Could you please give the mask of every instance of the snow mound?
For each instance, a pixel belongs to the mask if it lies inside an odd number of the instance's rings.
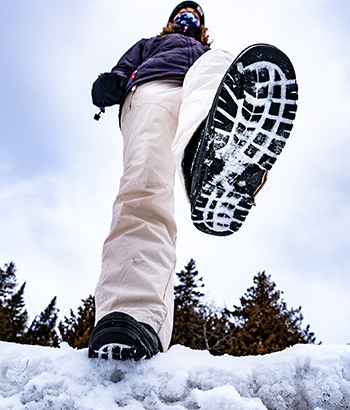
[[[88,359],[86,350],[75,350],[64,344],[58,349],[0,342],[0,410],[47,410],[102,410],[120,408],[128,410],[178,410],[191,409],[214,410],[236,410],[291,409],[295,410],[350,409],[350,346],[328,346],[298,345],[284,351],[268,355],[252,357],[211,356],[206,351],[196,351],[180,346],[174,346],[167,353],[158,355],[150,360],[119,362],[107,361],[100,359]]]

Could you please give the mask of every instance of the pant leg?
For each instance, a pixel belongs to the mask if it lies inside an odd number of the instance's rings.
[[[173,322],[173,277],[176,261],[175,249],[176,239],[176,226],[174,218],[174,202],[173,195],[174,187],[175,165],[171,150],[171,146],[177,128],[179,107],[181,103],[181,83],[163,80],[143,84],[130,93],[124,104],[121,119],[121,127],[124,140],[124,148],[123,152],[124,170],[120,183],[119,192],[113,207],[113,216],[110,234],[103,245],[102,270],[95,292],[96,302],[96,317],[97,321],[107,314],[114,311],[127,313],[139,321],[151,325],[158,334],[165,351],[168,347],[171,337]]]
[[[234,59],[234,55],[227,51],[218,49],[216,50],[210,50],[201,56],[192,66],[186,74],[182,90],[182,102],[179,115],[178,125],[175,138],[172,147],[173,154],[175,159],[176,167],[186,194],[185,181],[183,173],[182,164],[184,156],[184,151],[194,133],[205,119],[207,117],[217,90],[222,78]]]

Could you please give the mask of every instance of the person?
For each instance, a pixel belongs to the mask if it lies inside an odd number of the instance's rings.
[[[254,194],[258,191],[290,132],[292,119],[295,112],[296,88],[291,65],[283,54],[275,50],[282,63],[272,66],[264,46],[249,48],[238,61],[229,51],[211,49],[202,7],[194,1],[183,1],[174,8],[163,31],[157,36],[139,41],[124,54],[112,70],[96,79],[92,91],[93,103],[101,108],[118,103],[120,107],[119,121],[124,143],[123,154],[123,173],[114,206],[110,232],[103,246],[101,273],[95,290],[96,324],[89,341],[88,357],[140,360],[167,350],[171,338],[173,322],[173,279],[176,261],[176,223],[174,217],[174,181],[177,168],[190,205],[192,220],[197,228],[208,234],[226,236],[238,230],[254,202]],[[251,63],[258,59],[267,61],[265,65],[243,72],[244,57]],[[274,93],[272,103],[267,103],[266,81]],[[277,125],[274,118],[283,113],[285,119]],[[245,144],[244,161],[239,150]],[[278,86],[288,98],[278,95]],[[271,113],[264,114],[267,104]],[[259,103],[252,107],[255,96]],[[290,76],[282,83],[281,77]],[[253,161],[253,150],[258,157]],[[260,127],[254,126],[263,121]]]

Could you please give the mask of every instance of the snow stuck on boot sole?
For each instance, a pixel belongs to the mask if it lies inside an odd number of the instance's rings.
[[[216,96],[205,127],[203,163],[203,179],[192,204],[192,220],[197,228],[207,233],[221,236],[231,234],[240,228],[254,202],[254,194],[261,184],[264,174],[269,171],[284,147],[292,129],[297,107],[297,87],[294,70],[288,58],[279,50],[267,45],[253,46],[242,53],[230,67],[223,80]],[[246,59],[255,59],[248,55],[255,52],[256,46],[261,48],[261,59],[265,58],[264,53],[277,53],[276,61],[255,61],[246,63]],[[278,59],[282,57],[283,61],[280,65]]]

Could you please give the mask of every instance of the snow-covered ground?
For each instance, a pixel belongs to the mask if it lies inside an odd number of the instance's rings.
[[[203,351],[196,351],[180,346],[174,346],[167,353],[158,355],[150,360],[122,362],[105,361],[101,359],[88,359],[86,350],[77,351],[65,344],[59,349],[13,344],[0,342],[0,410],[39,410],[43,409],[64,410],[108,410],[118,408],[130,410],[172,410],[195,409],[220,410],[231,409],[235,410],[290,409],[297,410],[350,409],[350,346],[328,346],[298,345],[282,352],[256,357],[214,357]]]

